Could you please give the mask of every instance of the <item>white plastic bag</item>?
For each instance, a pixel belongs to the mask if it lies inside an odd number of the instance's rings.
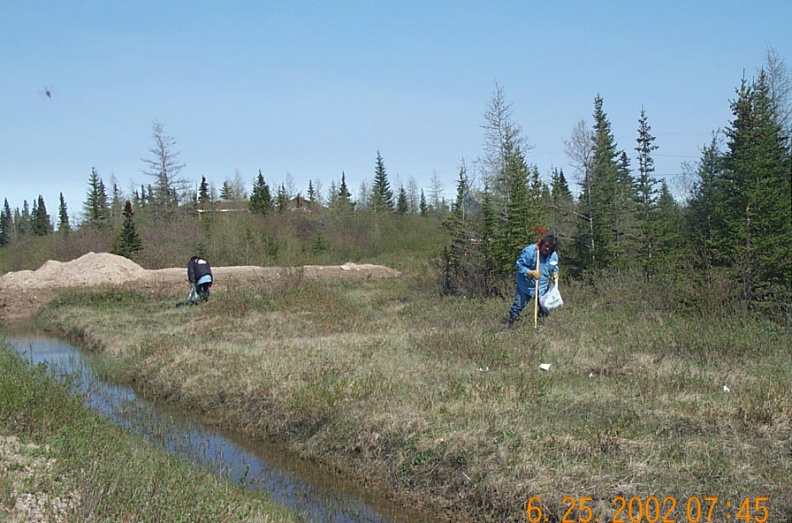
[[[563,301],[559,291],[557,281],[548,290],[544,295],[540,296],[539,301],[540,306],[542,307],[544,311],[548,312],[563,305]]]

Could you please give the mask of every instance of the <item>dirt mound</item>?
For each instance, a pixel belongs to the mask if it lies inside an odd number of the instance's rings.
[[[147,271],[127,258],[108,253],[98,253],[90,252],[76,259],[68,262],[62,262],[51,260],[47,261],[38,269],[34,271],[26,270],[8,273],[0,278],[0,290],[8,288],[25,289],[48,289],[79,286],[89,286],[107,284],[119,284],[144,277]]]
[[[0,323],[24,320],[31,317],[45,304],[54,297],[56,289],[70,287],[86,287],[100,285],[120,285],[138,282],[144,288],[152,285],[179,288],[183,290],[186,284],[186,267],[155,270],[147,270],[128,259],[114,254],[90,252],[68,263],[50,260],[34,271],[26,270],[8,273],[0,278]],[[348,263],[340,266],[308,266],[291,268],[246,266],[213,268],[215,279],[221,289],[227,283],[243,284],[247,282],[268,281],[299,272],[307,279],[321,279],[325,278],[348,279],[368,278],[375,279],[398,277],[400,272],[384,266]]]

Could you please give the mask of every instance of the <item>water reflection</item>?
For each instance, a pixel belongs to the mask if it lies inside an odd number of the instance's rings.
[[[428,521],[433,518],[388,503],[335,478],[328,478],[311,466],[290,458],[280,449],[247,440],[239,435],[226,434],[202,427],[195,420],[142,399],[129,387],[102,381],[93,371],[90,358],[71,345],[34,332],[12,333],[7,334],[7,341],[21,356],[35,364],[45,363],[55,375],[71,379],[75,390],[85,395],[87,404],[131,432],[203,466],[209,467],[236,484],[268,493],[270,497],[311,521],[352,522]]]

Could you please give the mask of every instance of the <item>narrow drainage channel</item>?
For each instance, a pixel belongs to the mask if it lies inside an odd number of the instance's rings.
[[[35,364],[45,362],[55,376],[68,376],[73,380],[75,391],[85,395],[86,403],[108,419],[133,433],[173,453],[185,456],[194,463],[214,470],[234,483],[268,494],[272,498],[309,521],[349,523],[356,522],[388,522],[431,521],[435,518],[407,507],[397,506],[376,493],[364,491],[353,483],[325,473],[312,464],[291,457],[282,449],[250,440],[238,434],[220,432],[203,426],[196,417],[144,400],[129,387],[105,382],[92,371],[91,358],[74,346],[36,331],[25,330],[7,333],[7,342],[23,358]]]

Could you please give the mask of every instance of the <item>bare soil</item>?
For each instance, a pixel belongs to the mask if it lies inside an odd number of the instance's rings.
[[[34,271],[26,270],[8,273],[0,277],[0,324],[22,321],[33,317],[44,306],[57,295],[57,290],[70,287],[87,287],[104,285],[131,286],[138,288],[164,290],[162,289],[187,290],[187,267],[147,270],[126,258],[108,253],[90,252],[68,263],[50,260]],[[214,279],[213,290],[222,290],[228,286],[249,283],[264,283],[297,274],[306,279],[359,279],[364,278],[377,279],[397,277],[401,275],[399,271],[380,265],[346,263],[336,266],[270,267],[248,266],[216,267],[212,268]]]

